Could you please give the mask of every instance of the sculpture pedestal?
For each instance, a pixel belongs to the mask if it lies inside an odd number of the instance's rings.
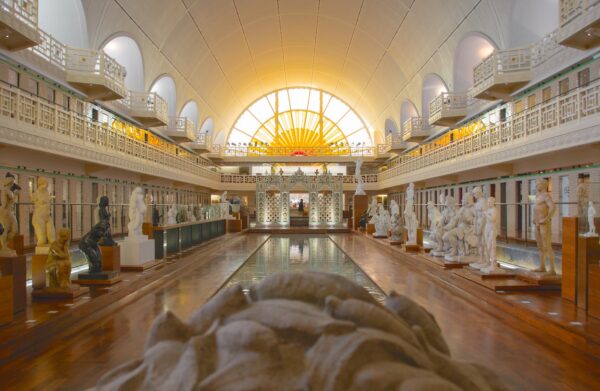
[[[375,232],[375,228],[374,224],[368,223],[366,229],[366,233],[369,234],[373,234]]]
[[[16,313],[25,310],[26,302],[26,260],[25,256],[21,255],[7,257],[0,255],[0,274],[3,276],[12,276],[12,286],[13,312]]]
[[[35,301],[66,300],[72,300],[85,294],[89,293],[89,287],[82,287],[73,283],[68,290],[49,289],[47,288],[32,291],[32,299]]]
[[[111,246],[99,246],[102,258],[102,271],[115,271],[119,272],[121,267],[120,258],[120,248],[118,244]]]
[[[235,219],[237,220],[226,220],[226,232],[229,233],[234,233],[241,232],[242,228],[242,224],[241,220]]]
[[[150,223],[143,223],[142,227],[142,231],[144,235],[145,235],[150,239],[154,239],[154,234],[153,225]]]
[[[18,255],[23,255],[24,253],[24,236],[20,234],[18,234],[8,241],[8,248],[15,251],[17,256]],[[0,249],[2,249],[2,247],[0,244]]]
[[[49,245],[42,246],[35,246],[35,253],[32,257],[32,286],[34,290],[45,289],[46,285],[46,272],[45,268],[48,255],[49,251]]]
[[[112,285],[121,281],[121,278],[118,272],[112,271],[107,272],[93,273],[82,273],[78,274],[77,279],[73,281],[80,285]]]
[[[389,245],[402,245],[403,243],[403,241],[401,240],[394,240],[390,239],[389,243],[391,244]]]
[[[414,253],[418,253],[420,249],[420,247],[418,244],[414,243],[406,243],[405,246],[405,251],[407,252]]]
[[[2,275],[0,278],[0,325],[4,324],[9,323],[13,320],[13,289],[12,276],[8,275]]]
[[[121,270],[126,271],[142,271],[156,265],[155,256],[155,240],[148,240],[146,236],[140,236],[138,237],[127,237],[121,244],[120,258],[121,262]]]
[[[368,195],[353,195],[353,213],[352,217],[353,227],[357,231],[359,228],[361,215],[368,209]]]
[[[562,278],[560,275],[554,274],[551,275],[546,273],[540,272],[533,272],[530,271],[526,272],[517,274],[517,278],[527,282],[534,283],[538,284],[538,285],[547,287],[549,289],[553,288],[558,290],[561,286]]]

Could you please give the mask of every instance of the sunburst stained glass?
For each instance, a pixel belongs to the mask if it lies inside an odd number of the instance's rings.
[[[372,138],[364,121],[346,104],[335,96],[321,90],[306,88],[290,88],[273,92],[257,100],[240,115],[229,135],[228,146],[234,148],[241,147],[251,156],[279,155],[283,154],[298,155],[347,155],[364,154],[364,148],[372,147]]]

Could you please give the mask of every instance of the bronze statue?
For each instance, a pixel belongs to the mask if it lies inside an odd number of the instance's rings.
[[[108,210],[109,202],[109,198],[106,196],[101,196],[99,202],[99,207],[98,212],[99,222],[104,222],[107,228],[104,234],[100,240],[98,245],[105,246],[114,246],[115,242],[112,237],[110,226],[110,221],[111,215]]]
[[[98,243],[105,235],[108,228],[106,220],[102,220],[92,228],[87,234],[83,236],[78,245],[80,249],[85,255],[89,264],[89,274],[100,273],[102,272],[102,258]]]
[[[69,251],[70,239],[70,230],[66,228],[61,228],[58,233],[58,238],[51,244],[46,263],[47,283],[47,288],[53,290],[70,290],[71,260]]]

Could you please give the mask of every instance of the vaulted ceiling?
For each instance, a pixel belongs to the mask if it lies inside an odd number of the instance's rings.
[[[398,117],[402,100],[409,98],[418,103],[421,80],[428,73],[438,73],[451,88],[454,48],[463,36],[472,31],[482,31],[500,47],[513,44],[521,38],[510,37],[515,25],[527,23],[511,20],[521,4],[537,2],[539,6],[556,7],[556,0],[83,0],[91,46],[98,47],[119,32],[134,37],[142,47],[147,88],[161,74],[169,72],[177,82],[179,108],[189,99],[198,99],[202,118],[211,115],[215,120],[217,129],[229,130],[240,113],[257,98],[271,91],[288,86],[309,86],[329,91],[347,102],[375,129],[382,129],[385,119]],[[532,33],[524,29],[525,40],[532,40],[525,35]]]

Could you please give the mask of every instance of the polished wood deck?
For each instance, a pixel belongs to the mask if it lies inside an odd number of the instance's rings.
[[[463,282],[454,284],[440,275],[438,271],[452,276],[450,272],[385,249],[382,245],[356,234],[330,234],[336,242],[386,292],[392,289],[408,295],[428,308],[436,317],[455,357],[484,364],[496,370],[517,390],[585,390],[600,389],[600,359],[558,340],[545,330],[535,327],[495,306],[493,301],[484,292],[485,288],[470,288],[464,279],[454,276]],[[99,376],[107,370],[141,354],[147,331],[154,317],[168,308],[185,319],[213,294],[243,262],[269,236],[264,234],[242,234],[226,238],[188,253],[169,267],[186,264],[185,272],[151,287],[147,294],[129,295],[84,320],[81,328],[70,327],[49,337],[50,343],[23,353],[0,368],[0,390],[64,390],[85,389],[93,385]],[[520,294],[510,294],[511,300],[519,300]],[[549,293],[539,293],[527,293],[525,297]],[[548,305],[547,311],[562,309]]]

